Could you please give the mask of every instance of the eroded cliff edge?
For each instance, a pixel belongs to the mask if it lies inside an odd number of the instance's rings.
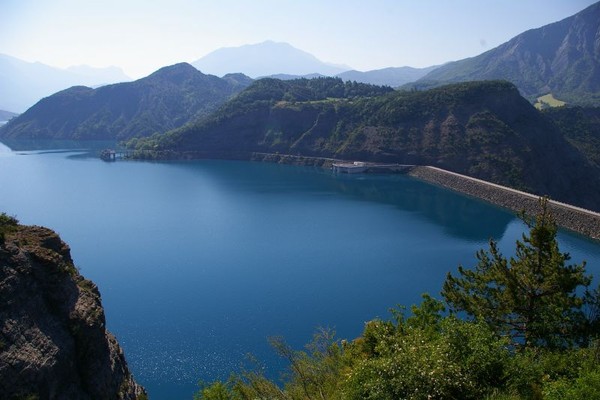
[[[143,388],[135,382],[129,370],[122,350],[114,336],[105,329],[105,316],[97,286],[81,276],[74,265],[69,248],[54,231],[41,227],[17,225],[0,238],[0,397],[4,399],[132,399],[145,399],[146,394]]]

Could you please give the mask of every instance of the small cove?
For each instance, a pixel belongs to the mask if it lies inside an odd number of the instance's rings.
[[[71,247],[73,258],[83,274],[98,284],[106,311],[108,326],[121,343],[136,379],[148,388],[152,399],[190,398],[197,381],[224,378],[241,365],[249,352],[265,363],[282,366],[267,344],[267,336],[282,335],[297,349],[309,340],[318,326],[335,328],[338,337],[351,339],[360,334],[364,322],[376,317],[388,318],[391,306],[419,302],[421,292],[437,295],[447,271],[454,271],[458,265],[473,266],[477,249],[486,248],[489,237],[497,239],[503,252],[509,256],[525,227],[509,211],[400,175],[336,175],[321,169],[251,162],[211,160],[161,163],[127,162],[106,163],[82,150],[82,143],[55,143],[52,151],[42,150],[39,145],[25,144],[16,151],[0,147],[0,210],[17,216],[22,223],[48,226],[57,231]],[[576,235],[560,232],[561,250],[570,252],[575,263],[587,260],[589,273],[600,274],[600,244]]]

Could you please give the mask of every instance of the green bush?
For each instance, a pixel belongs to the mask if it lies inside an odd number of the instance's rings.
[[[4,213],[0,213],[0,244],[4,243],[6,233],[8,233],[16,230],[19,221],[14,216],[10,216],[3,212]]]
[[[560,400],[564,399],[575,400],[579,400],[600,399],[600,370],[596,369],[583,372],[576,378],[572,380],[566,379],[562,379],[546,384],[543,391],[544,399],[551,400]]]
[[[229,390],[225,384],[218,381],[208,385],[201,383],[201,390],[194,395],[194,400],[229,400],[232,398]]]
[[[345,397],[349,399],[446,399],[450,398],[471,399],[481,398],[492,389],[501,387],[506,379],[506,371],[509,354],[506,340],[498,338],[485,324],[462,321],[452,317],[446,317],[439,322],[436,331],[413,326],[409,318],[403,325],[398,325],[394,336],[389,336],[389,324],[379,322],[368,324],[365,330],[365,340],[359,343],[367,349],[373,348],[372,341],[376,338],[375,351],[353,367],[344,387]]]
[[[406,318],[403,306],[392,311],[393,321],[375,320],[366,323],[361,337],[351,342],[336,341],[330,331],[321,330],[303,352],[294,350],[278,338],[271,340],[274,349],[289,362],[290,368],[283,387],[264,377],[260,369],[235,375],[227,384],[218,382],[203,388],[196,396],[197,400],[269,399],[273,400],[338,399],[404,400],[456,399],[517,400],[600,399],[600,345],[597,340],[600,300],[600,288],[581,298],[577,290],[589,282],[583,265],[566,265],[568,254],[560,252],[556,240],[556,227],[542,201],[542,213],[532,220],[527,220],[532,231],[517,243],[517,257],[508,260],[501,255],[492,241],[490,253],[483,251],[478,253],[479,264],[475,270],[460,269],[460,278],[449,277],[445,289],[447,303],[442,303],[425,294],[421,305],[411,307],[411,315]],[[544,302],[533,305],[534,315],[522,314],[522,304],[531,294],[524,287],[544,297]],[[472,315],[471,319],[460,319],[454,314],[446,314],[447,304]],[[535,323],[522,332],[507,328],[513,320]],[[582,319],[584,303],[591,307],[593,318]]]

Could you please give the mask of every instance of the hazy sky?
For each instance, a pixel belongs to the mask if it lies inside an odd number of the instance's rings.
[[[596,0],[342,0],[213,0],[2,0],[0,7],[0,52],[28,61],[38,61],[57,67],[86,64],[98,67],[113,65],[120,67],[133,78],[142,77],[163,66],[183,61],[191,62],[218,48],[236,46],[271,40],[288,43],[312,54],[323,61],[347,65],[361,71],[392,66],[423,67],[477,55],[506,41],[521,32],[563,19],[593,4]]]

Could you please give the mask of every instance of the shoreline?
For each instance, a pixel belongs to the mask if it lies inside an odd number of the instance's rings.
[[[508,209],[516,213],[524,211],[527,215],[536,215],[539,210],[539,196],[482,180],[431,166],[413,166],[403,171],[394,170],[389,173],[402,173],[425,182],[443,187],[487,202],[500,207]],[[556,201],[549,199],[548,206],[554,217],[558,226],[595,240],[600,240],[600,213]],[[346,162],[348,161],[331,158],[265,153],[253,153],[249,160],[256,161],[269,162],[307,166],[315,166],[325,168],[330,168],[334,162]]]
[[[410,168],[382,170],[376,171],[380,173],[402,173],[425,182],[436,185],[476,198],[517,213],[524,211],[527,215],[535,215],[538,211],[540,196],[520,191],[514,189],[431,166],[410,166]],[[332,167],[333,163],[353,161],[334,158],[258,152],[223,152],[219,153],[211,152],[172,152],[156,157],[158,152],[149,152],[154,154],[150,159],[159,160],[174,159],[187,160],[207,158],[220,159],[233,159],[317,167],[328,169]],[[550,199],[548,204],[558,226],[595,240],[600,240],[600,213],[556,201]]]
[[[411,177],[480,199],[495,205],[517,212],[525,211],[528,215],[535,215],[539,209],[539,196],[502,186],[478,179],[429,166],[415,166],[407,174]],[[556,201],[549,199],[548,204],[557,224],[561,227],[580,234],[595,240],[600,240],[600,213]]]

